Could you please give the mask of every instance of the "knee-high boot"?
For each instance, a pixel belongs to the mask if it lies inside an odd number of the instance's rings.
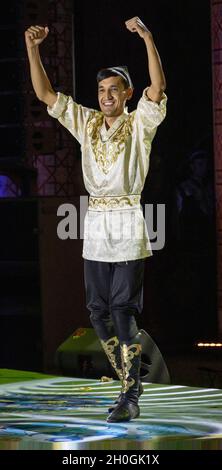
[[[121,352],[121,360],[123,376],[122,387],[121,395],[122,395],[121,399],[119,403],[114,409],[107,419],[108,422],[119,422],[128,421],[135,418],[139,417],[140,411],[138,404],[138,400],[140,393],[140,377],[141,351],[140,334],[138,334],[129,342],[120,344]]]
[[[114,409],[121,401],[124,397],[123,392],[123,373],[122,368],[121,353],[120,344],[118,339],[116,336],[111,338],[106,341],[102,340],[100,340],[104,350],[112,366],[121,382],[122,389],[118,397],[115,401],[113,405],[107,410],[110,414]],[[140,380],[139,381],[139,397],[143,392],[143,386]]]
[[[100,340],[104,350],[112,366],[121,382],[121,387],[123,383],[123,376],[121,360],[121,353],[120,346],[118,338],[115,336],[111,338],[110,337],[107,341],[101,340]],[[119,404],[121,402],[122,398],[122,391],[121,391],[118,397],[115,401],[113,405],[108,410],[109,414],[110,413],[114,410],[115,406]]]
[[[91,312],[90,319],[108,359],[120,380],[122,386],[123,377],[121,359],[121,354],[119,341],[115,333],[115,328],[111,316],[103,312]],[[115,401],[113,406],[107,411],[111,412],[114,408],[114,406],[120,402],[122,397],[122,392],[119,396]]]

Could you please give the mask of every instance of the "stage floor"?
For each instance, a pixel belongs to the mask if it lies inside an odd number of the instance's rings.
[[[177,385],[144,384],[145,390],[140,399],[141,413],[139,418],[128,423],[106,423],[107,410],[121,389],[118,381],[104,382],[98,380],[84,379],[77,379],[62,377],[49,377],[28,372],[10,371],[0,369],[0,450],[9,450],[59,449],[68,450],[78,449],[131,450],[198,449],[217,450],[222,449],[222,390],[209,388],[196,388]],[[13,382],[4,384],[9,376]]]

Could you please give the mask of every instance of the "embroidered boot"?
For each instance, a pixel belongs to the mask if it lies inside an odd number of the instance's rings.
[[[107,419],[108,422],[120,422],[129,421],[140,416],[140,410],[138,404],[140,379],[139,377],[141,358],[141,349],[140,337],[138,333],[129,344],[124,343],[120,345],[121,351],[121,358],[123,377],[121,396],[121,399],[119,403],[110,414]]]
[[[112,366],[121,382],[121,386],[123,381],[123,376],[121,362],[121,354],[119,341],[117,337],[115,336],[106,341],[102,340],[100,340],[104,350]],[[121,401],[124,397],[122,391],[121,391],[118,397],[110,408],[108,408],[108,412],[111,413],[114,409]],[[139,379],[139,397],[143,392],[144,390],[141,382]]]
[[[123,377],[121,359],[121,354],[119,341],[117,337],[115,336],[114,336],[105,341],[100,339],[103,348],[112,366],[121,382],[121,386],[123,382]],[[114,405],[115,405],[119,404],[122,398],[122,391],[119,396],[114,403]],[[114,408],[116,406],[112,406],[108,411],[111,412]]]

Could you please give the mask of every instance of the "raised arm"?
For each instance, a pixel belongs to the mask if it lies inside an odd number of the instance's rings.
[[[30,66],[30,70],[33,87],[38,99],[42,101],[52,108],[57,99],[57,95],[53,89],[47,75],[42,63],[39,51],[39,46],[48,35],[49,31],[48,27],[32,26],[25,31],[25,39],[27,50]]]
[[[166,82],[160,58],[151,33],[138,17],[135,17],[125,22],[127,29],[132,32],[137,32],[144,41],[146,46],[148,58],[148,69],[149,75],[151,82],[148,92],[148,98],[155,102],[160,102],[164,91],[166,87]]]

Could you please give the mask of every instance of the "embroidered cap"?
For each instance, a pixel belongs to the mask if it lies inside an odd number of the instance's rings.
[[[127,86],[133,88],[133,84],[131,79],[130,76],[127,66],[113,66],[115,67],[110,67],[104,68],[99,71],[97,75],[97,82],[99,83],[100,81],[109,77],[113,75],[112,74],[121,76],[124,80],[126,82]]]

